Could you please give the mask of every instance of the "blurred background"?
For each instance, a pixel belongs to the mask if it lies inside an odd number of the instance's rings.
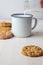
[[[24,1],[22,0],[0,0],[0,18],[10,18],[10,15],[13,13],[19,12],[23,12],[23,7],[24,9],[23,5],[24,7]]]
[[[24,12],[24,1],[26,0],[0,0],[0,18],[8,18],[9,19],[11,14],[16,13],[20,12],[18,13],[23,12]],[[39,11],[39,8],[41,10],[39,2],[41,0],[29,0],[30,9],[34,10],[35,8],[37,10],[38,8],[38,11]],[[33,14],[40,19],[43,19],[43,12],[42,10],[42,12],[36,12],[32,12],[32,14]],[[26,12],[29,13],[29,11]],[[43,7],[42,9],[43,10]]]

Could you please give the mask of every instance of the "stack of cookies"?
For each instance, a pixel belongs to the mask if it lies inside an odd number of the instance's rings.
[[[3,22],[5,21],[1,22],[0,23],[0,33],[4,32],[2,31],[7,31],[11,30],[11,25],[12,27],[11,23],[7,22]]]
[[[8,22],[2,21],[4,22],[0,22],[0,39],[7,39],[13,37],[13,35],[11,31],[12,24],[9,22]]]

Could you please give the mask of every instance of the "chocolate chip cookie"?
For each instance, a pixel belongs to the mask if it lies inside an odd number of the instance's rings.
[[[11,30],[12,24],[9,22],[3,21],[1,22],[0,20],[0,33],[4,32],[3,31],[7,32],[7,31]]]
[[[43,51],[40,47],[33,45],[29,46],[26,46],[22,48],[22,54],[27,56],[34,57],[38,57],[43,55]]]
[[[0,33],[4,32],[3,31],[7,32],[7,31],[11,30],[11,27],[0,27]]]
[[[0,39],[5,40],[3,39],[8,39],[14,37],[13,33],[10,31],[6,31],[8,32],[2,31],[4,32],[0,33]]]
[[[1,22],[0,20],[0,27],[11,27],[13,25],[9,22],[3,21]]]

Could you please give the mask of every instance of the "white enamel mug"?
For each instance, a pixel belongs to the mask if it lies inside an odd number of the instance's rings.
[[[31,36],[31,30],[32,30],[36,27],[37,23],[37,20],[38,19],[34,18],[32,14],[28,14],[24,15],[23,13],[15,13],[17,14],[13,14],[11,15],[12,25],[12,30],[13,34],[17,37],[26,37]],[[32,25],[32,19],[35,19],[35,23],[32,29],[31,27],[32,27],[31,23]]]

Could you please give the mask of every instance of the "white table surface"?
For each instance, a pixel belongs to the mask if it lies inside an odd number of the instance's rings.
[[[32,36],[27,38],[19,38],[15,37],[11,39],[5,40],[0,40],[0,65],[43,65],[43,57],[31,58],[32,57],[23,56],[21,53],[21,48],[26,45],[37,45],[41,47],[42,49],[43,47],[43,20],[38,20],[38,22],[37,26],[32,32]]]

